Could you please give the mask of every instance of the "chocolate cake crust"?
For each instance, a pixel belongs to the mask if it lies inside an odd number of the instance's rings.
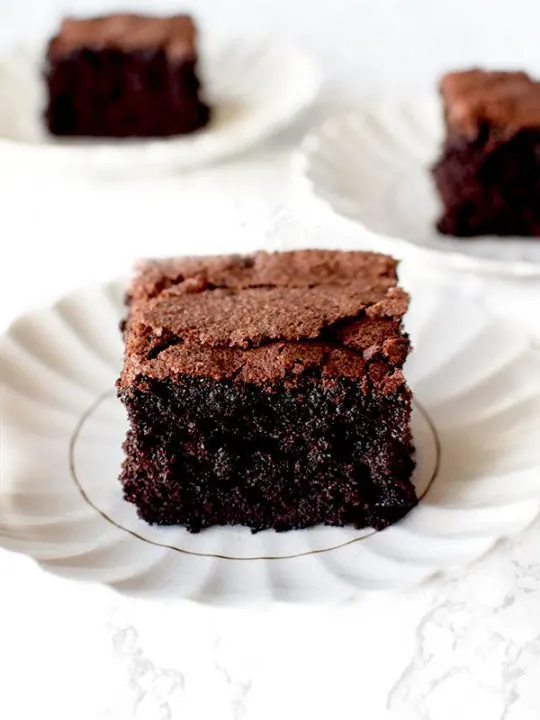
[[[140,516],[151,523],[180,524],[195,532],[215,524],[245,524],[254,530],[303,528],[318,524],[384,527],[400,518],[417,503],[410,477],[414,466],[410,426],[411,394],[401,370],[411,346],[400,324],[408,303],[408,295],[397,286],[396,261],[381,254],[301,251],[284,253],[152,261],[143,264],[127,295],[128,315],[124,328],[126,347],[124,368],[118,383],[119,396],[127,408],[130,426],[124,447],[126,454],[121,479],[125,497],[136,505]]]
[[[477,69],[447,74],[441,81],[441,92],[445,107],[445,118],[449,131],[460,134],[471,140],[477,138],[485,122],[501,131],[506,138],[523,128],[533,128],[540,129],[540,82],[534,80],[524,72],[488,72]]]
[[[116,14],[94,18],[84,19],[65,18],[58,34],[52,41],[49,50],[49,57],[54,58],[83,48],[96,50],[108,48],[128,52],[136,50],[150,49],[154,50],[163,49],[171,59],[196,59],[196,30],[192,19],[186,15],[167,17],[155,17],[133,14]]]
[[[120,384],[129,384],[139,375],[162,378],[171,373],[207,374],[215,379],[237,376],[264,384],[286,377],[291,381],[312,365],[324,365],[326,376],[344,374],[363,379],[367,374],[365,364],[382,359],[400,368],[408,351],[408,340],[401,335],[400,320],[408,306],[408,295],[396,285],[396,262],[384,255],[319,251],[299,251],[282,254],[259,253],[252,257],[189,258],[182,261],[168,260],[146,264],[132,286],[130,317],[128,321],[126,361]],[[393,379],[404,381],[398,372]]]

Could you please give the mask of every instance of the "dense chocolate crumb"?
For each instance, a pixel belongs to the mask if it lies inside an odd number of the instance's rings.
[[[269,394],[255,384],[184,377],[180,382],[149,380],[145,391],[121,391],[131,419],[131,428],[124,446],[126,457],[121,478],[126,498],[137,506],[140,516],[151,524],[182,525],[195,532],[215,524],[242,524],[257,530],[272,528],[281,531],[320,524],[383,528],[401,518],[417,503],[414,488],[409,479],[414,465],[409,429],[410,393],[403,385],[397,395],[387,400],[374,395],[364,400],[357,383],[343,379],[330,389],[324,389],[315,379],[304,376],[300,384]]]

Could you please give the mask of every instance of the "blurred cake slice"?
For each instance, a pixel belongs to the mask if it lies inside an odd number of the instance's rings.
[[[441,156],[433,168],[433,174],[444,208],[437,228],[443,233],[458,236],[497,235],[504,236],[540,236],[540,83],[522,72],[489,72],[477,70],[446,74],[441,83],[441,91],[444,107],[446,134]]]
[[[126,14],[119,14],[91,19],[66,19],[48,46],[46,76],[48,91],[48,103],[45,114],[46,123],[51,134],[59,136],[129,137],[156,137],[180,135],[192,132],[206,125],[209,119],[209,108],[201,99],[197,68],[196,28],[190,16],[182,15],[165,18]]]

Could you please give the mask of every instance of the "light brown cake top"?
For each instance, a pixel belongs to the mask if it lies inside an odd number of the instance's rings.
[[[366,363],[376,359],[384,365],[375,372],[380,380],[390,364],[393,370],[402,366],[409,348],[408,339],[401,334],[400,321],[408,306],[408,295],[396,285],[396,260],[376,253],[320,251],[297,251],[271,254],[262,252],[250,257],[230,256],[153,261],[143,265],[130,290],[130,313],[126,329],[126,359],[121,384],[130,384],[137,376],[160,377],[183,374],[196,374],[216,379],[238,377],[250,382],[273,383],[291,373],[298,375],[309,369],[324,368],[326,374],[360,377],[366,375]]]
[[[480,127],[486,123],[510,136],[522,128],[540,128],[540,83],[523,72],[484,71],[476,69],[466,71],[449,73],[441,80],[441,92],[444,100],[446,121],[450,130],[474,139],[478,134]]]
[[[369,252],[355,252],[303,250],[277,253],[259,252],[251,256],[230,255],[216,256],[199,256],[141,261],[138,274],[131,287],[132,296],[136,299],[150,299],[169,289],[175,294],[180,293],[200,292],[205,289],[223,289],[238,290],[261,287],[284,288],[307,288],[319,286],[350,286],[375,288],[384,293],[388,286],[396,283],[396,260],[386,255]],[[198,288],[195,283],[205,285]]]
[[[57,36],[51,41],[49,52],[50,56],[57,56],[84,48],[111,48],[129,51],[140,49],[162,49],[173,59],[195,58],[196,29],[192,20],[187,14],[168,17],[157,17],[132,14],[115,14],[91,19],[80,19],[68,18],[64,20]]]

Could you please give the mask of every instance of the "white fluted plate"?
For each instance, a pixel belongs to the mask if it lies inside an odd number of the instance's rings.
[[[320,85],[320,72],[314,60],[298,48],[266,39],[224,38],[212,33],[201,33],[200,71],[207,100],[214,109],[213,119],[207,127],[192,134],[164,139],[116,140],[68,139],[54,138],[46,132],[42,119],[47,96],[43,74],[44,45],[20,48],[0,56],[0,148],[5,158],[34,163],[40,160],[93,169],[124,170],[132,168],[185,169],[206,164],[242,152],[285,126],[314,100]]]
[[[45,569],[66,577],[101,582],[127,593],[155,597],[188,597],[215,604],[266,600],[309,601],[348,600],[361,590],[412,586],[447,568],[471,562],[489,550],[500,538],[524,529],[540,512],[540,355],[527,337],[489,315],[482,307],[442,290],[417,289],[406,321],[416,348],[405,369],[415,394],[414,428],[418,465],[414,480],[421,499],[419,506],[398,524],[381,532],[324,527],[280,533],[268,530],[254,535],[247,528],[212,528],[194,535],[181,528],[151,527],[138,518],[133,506],[124,501],[118,479],[126,419],[113,387],[121,365],[122,345],[118,328],[122,313],[122,282],[76,292],[50,308],[19,318],[1,340],[3,453],[0,493],[0,545],[35,558]]]
[[[540,276],[540,238],[505,238],[489,236],[474,238],[455,238],[438,233],[434,226],[442,209],[429,170],[440,152],[443,130],[440,99],[428,98],[403,103],[379,103],[362,110],[333,117],[305,138],[296,158],[295,167],[304,191],[337,214],[361,224],[370,247],[385,250],[403,258],[421,255],[459,269],[522,276]]]

